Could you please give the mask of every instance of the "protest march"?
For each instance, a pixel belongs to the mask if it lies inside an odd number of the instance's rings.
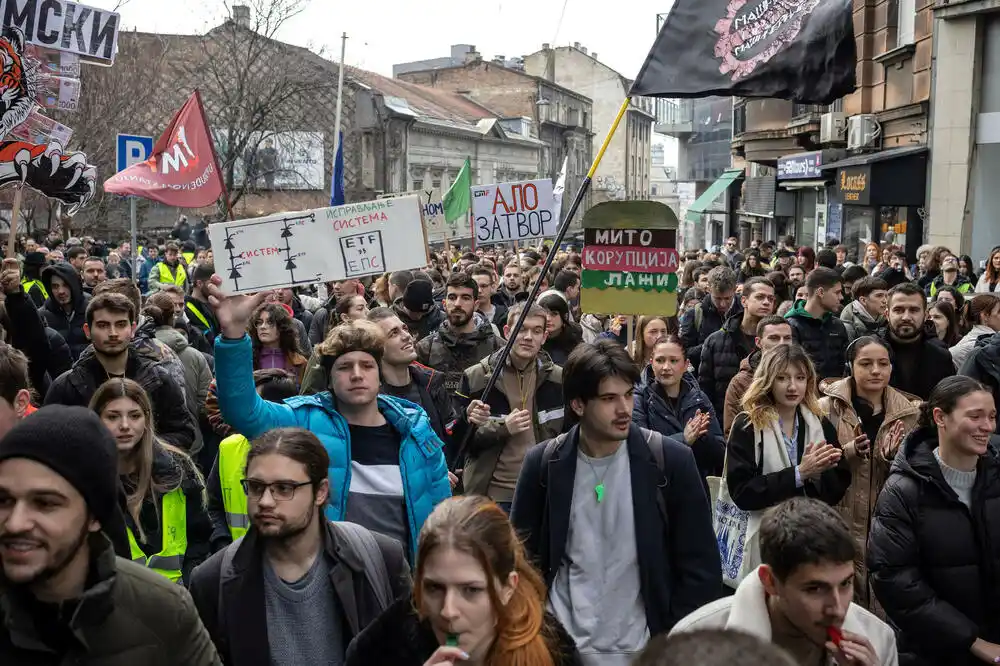
[[[965,0],[942,9],[899,2],[869,6],[837,0],[782,4],[679,0],[657,19],[657,34],[632,78],[614,71],[579,43],[486,62],[472,45],[453,45],[450,58],[395,63],[392,78],[348,64],[345,30],[339,57],[284,41],[295,16],[339,28],[340,17],[307,0],[218,5],[224,21],[201,34],[140,33],[144,10],[56,0],[0,1],[0,235],[6,251],[0,270],[0,666],[729,666],[946,666],[1000,662],[1000,429],[1000,232],[977,220],[994,195],[979,173],[994,134],[985,101],[976,134],[934,99],[938,85],[956,99],[994,78],[962,78],[987,45],[935,39],[932,64],[930,31],[959,31]],[[938,112],[955,146],[929,141]],[[868,24],[889,11],[892,37]]]

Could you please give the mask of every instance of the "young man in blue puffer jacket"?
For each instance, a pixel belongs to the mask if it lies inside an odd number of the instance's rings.
[[[318,435],[330,455],[330,493],[325,513],[331,521],[347,520],[400,540],[414,562],[419,529],[436,505],[452,494],[442,442],[434,432],[424,409],[410,401],[379,394],[380,379],[379,368],[384,346],[384,334],[375,323],[359,321],[337,327],[318,348],[329,382],[329,390],[314,395],[292,397],[279,404],[265,401],[256,393],[253,376],[253,350],[246,330],[255,309],[264,301],[266,294],[226,297],[220,290],[221,279],[214,275],[207,290],[222,332],[214,344],[218,402],[225,422],[251,440],[276,427],[303,427]]]

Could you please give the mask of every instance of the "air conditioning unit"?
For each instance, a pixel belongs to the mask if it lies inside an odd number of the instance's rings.
[[[848,118],[847,127],[847,146],[848,150],[858,150],[869,147],[873,144],[880,132],[878,124],[873,114],[859,114]]]
[[[840,143],[844,141],[846,128],[846,119],[844,113],[840,112],[829,112],[821,115],[820,124],[820,143],[824,144],[831,143]]]

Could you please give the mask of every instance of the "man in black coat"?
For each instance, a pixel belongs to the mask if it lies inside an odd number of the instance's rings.
[[[702,346],[699,370],[699,384],[712,403],[717,415],[723,413],[726,391],[729,384],[739,371],[741,361],[753,352],[757,325],[762,318],[773,313],[775,306],[775,292],[773,283],[761,277],[755,277],[745,281],[740,301],[743,312],[729,316],[721,329],[709,335]]]
[[[81,278],[77,270],[70,263],[61,262],[42,269],[41,278],[45,289],[49,296],[42,309],[48,325],[61,335],[69,346],[73,359],[76,360],[89,343],[83,328],[86,320],[85,314],[90,297],[84,292]]]
[[[579,423],[568,432],[532,448],[524,459],[513,501],[511,521],[543,575],[555,617],[595,661],[612,651],[625,657],[640,651],[649,635],[667,633],[684,615],[721,596],[721,564],[709,503],[690,447],[632,424],[633,388],[640,374],[623,348],[611,340],[582,344],[564,368],[566,408]],[[573,612],[571,586],[602,600],[599,624]],[[627,514],[629,520],[613,520]]]
[[[735,298],[736,282],[736,274],[727,267],[717,266],[708,273],[708,285],[709,295],[705,297],[701,303],[686,311],[680,320],[680,334],[688,359],[697,371],[700,362],[702,346],[709,335],[721,329],[727,317],[740,313],[742,308],[739,300]]]
[[[134,380],[145,389],[152,402],[156,434],[162,439],[184,450],[190,450],[195,439],[196,424],[193,416],[187,409],[183,390],[164,369],[130,347],[135,321],[135,306],[127,297],[116,293],[103,293],[91,300],[87,308],[85,329],[93,345],[93,354],[86,354],[69,370],[54,380],[45,397],[45,405],[56,404],[87,406],[99,386],[112,378],[125,378]]]
[[[248,533],[194,569],[189,590],[201,617],[225,664],[232,666],[255,666],[275,663],[306,664],[342,663],[350,641],[397,599],[409,596],[411,583],[405,554],[400,542],[352,523],[326,521],[323,511],[329,494],[328,468],[331,462],[325,448],[315,435],[303,429],[288,428],[271,431],[252,442],[246,472],[247,510],[251,526]],[[303,607],[293,614],[268,611],[273,607],[287,609],[289,597]],[[310,641],[295,640],[300,630],[310,634]],[[306,627],[288,626],[294,622],[306,622]],[[297,601],[305,595],[309,603]]]
[[[833,269],[819,267],[810,272],[805,283],[809,297],[803,301],[797,301],[794,306],[785,316],[792,328],[794,341],[803,347],[815,366],[818,379],[843,377],[846,360],[846,352],[849,341],[846,326],[836,315],[842,307],[843,288],[841,276]]]
[[[944,378],[956,374],[953,360],[947,347],[935,337],[932,326],[925,326],[926,298],[923,289],[910,281],[893,287],[889,292],[888,305],[887,328],[879,331],[879,335],[888,343],[893,352],[890,385],[897,389],[917,396],[924,400],[928,399],[933,388]]]

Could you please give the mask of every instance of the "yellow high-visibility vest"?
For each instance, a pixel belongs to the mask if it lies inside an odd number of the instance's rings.
[[[174,272],[171,272],[170,268],[164,261],[157,264],[159,270],[160,278],[159,282],[166,284],[172,284],[181,287],[185,284],[187,278],[185,269],[179,262]]]
[[[236,433],[224,439],[219,445],[218,460],[218,471],[226,519],[231,534],[234,541],[245,535],[249,528],[249,522],[247,498],[241,484],[245,476],[245,467],[250,444],[247,438]]]
[[[214,335],[215,331],[201,311],[190,302],[186,302],[186,309],[190,312],[204,325],[205,329]]]
[[[43,282],[39,279],[32,280],[22,279],[21,284],[25,293],[28,294],[33,287],[37,286],[40,290],[44,299],[48,299],[49,297],[48,293],[44,286]]]
[[[183,559],[186,553],[187,544],[186,525],[186,499],[180,487],[162,496],[161,514],[163,547],[159,553],[147,558],[137,542],[131,529],[127,528],[131,556],[132,560],[157,572],[173,582],[180,582],[182,575]]]
[[[183,252],[182,256],[186,264],[189,265],[194,261],[196,254],[192,252]]]

